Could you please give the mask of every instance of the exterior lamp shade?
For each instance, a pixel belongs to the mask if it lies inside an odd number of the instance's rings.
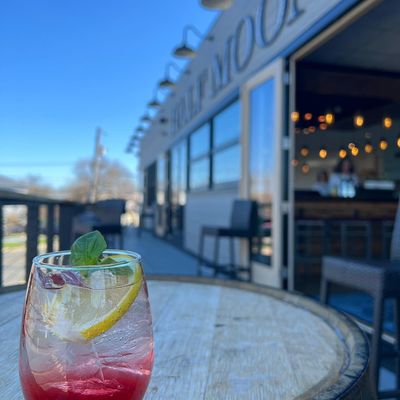
[[[159,87],[162,88],[174,88],[176,84],[167,77],[166,78],[161,81],[160,80]]]
[[[181,58],[187,58],[192,59],[196,57],[196,53],[194,49],[185,44],[182,44],[182,45],[174,49],[174,56]]]
[[[157,109],[161,107],[161,103],[155,98],[148,103],[148,107],[154,108]]]
[[[231,7],[233,3],[233,0],[201,0],[201,3],[203,7],[214,10],[225,10]]]
[[[142,122],[147,122],[145,123],[150,122],[151,122],[151,119],[149,115],[145,114],[141,119]]]

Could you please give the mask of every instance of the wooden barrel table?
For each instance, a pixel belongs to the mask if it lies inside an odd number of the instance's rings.
[[[366,338],[355,324],[344,315],[304,297],[273,289],[237,282],[195,278],[171,277],[151,277],[148,285],[153,317],[155,344],[155,362],[152,376],[145,399],[180,399],[184,400],[209,399],[269,399],[273,400],[298,399],[376,399],[370,388],[368,372],[368,344]],[[19,327],[22,308],[23,292],[0,295],[0,362],[3,368],[0,378],[0,399],[21,400],[22,396],[19,385],[17,360]]]

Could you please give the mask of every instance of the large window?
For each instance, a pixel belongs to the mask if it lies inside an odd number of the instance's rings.
[[[236,101],[225,109],[213,119],[213,184],[217,185],[237,182],[240,178],[240,147],[239,143],[240,133],[240,103]]]
[[[239,101],[235,101],[223,110],[210,121],[191,134],[189,139],[190,149],[189,187],[191,190],[222,186],[238,182],[240,178],[241,164],[240,143],[240,105]]]
[[[254,258],[267,264],[271,264],[272,250],[272,208],[274,172],[275,157],[274,148],[274,115],[275,111],[274,106],[274,82],[272,78],[250,91],[250,124],[249,147],[249,165],[250,195],[252,199],[258,201],[259,211],[259,236],[255,247],[253,251]]]
[[[207,123],[191,134],[190,139],[190,176],[189,183],[190,189],[197,189],[209,187],[210,181],[210,124]]]

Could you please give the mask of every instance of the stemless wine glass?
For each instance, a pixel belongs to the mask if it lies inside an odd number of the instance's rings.
[[[153,362],[153,342],[151,317],[146,284],[143,274],[140,255],[131,252],[107,250],[102,255],[111,258],[116,262],[106,265],[84,266],[70,266],[70,252],[66,251],[46,254],[36,257],[33,261],[26,297],[22,325],[20,348],[20,377],[25,400],[62,400],[66,399],[83,400],[96,399],[133,400],[142,399],[150,379]]]

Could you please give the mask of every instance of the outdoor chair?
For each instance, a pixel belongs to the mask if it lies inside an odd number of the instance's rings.
[[[123,250],[123,231],[121,223],[121,216],[125,211],[125,200],[119,199],[112,199],[110,200],[106,200],[100,201],[94,204],[92,209],[97,219],[97,223],[91,228],[94,230],[98,230],[105,236],[108,241],[109,247],[111,242],[114,247],[118,247],[114,240],[117,236],[119,239],[119,247]]]
[[[199,245],[198,268],[198,275],[202,275],[202,266],[204,265],[214,269],[214,276],[220,273],[230,276],[236,279],[240,278],[240,273],[247,273],[248,277],[248,282],[252,280],[251,258],[252,252],[253,238],[257,236],[258,226],[258,209],[256,201],[246,200],[234,200],[229,227],[209,226],[202,226]],[[248,245],[248,261],[246,266],[240,266],[235,263],[235,255],[234,238],[245,239]],[[228,265],[223,265],[219,264],[220,238],[229,239],[230,261]],[[206,236],[214,237],[215,241],[214,246],[214,256],[212,264],[204,258],[204,242]]]
[[[373,381],[379,398],[400,398],[400,392],[400,203],[399,201],[392,235],[391,248],[391,260],[359,260],[341,257],[323,257],[322,264],[321,295],[321,303],[328,303],[331,288],[332,284],[338,284],[368,293],[373,299],[374,304],[373,315],[373,328],[371,344],[371,369]],[[395,345],[393,351],[383,351],[381,338],[383,331],[384,305],[386,299],[394,299],[395,333]],[[396,374],[396,390],[378,392],[379,384],[379,368],[383,358],[395,358]]]

